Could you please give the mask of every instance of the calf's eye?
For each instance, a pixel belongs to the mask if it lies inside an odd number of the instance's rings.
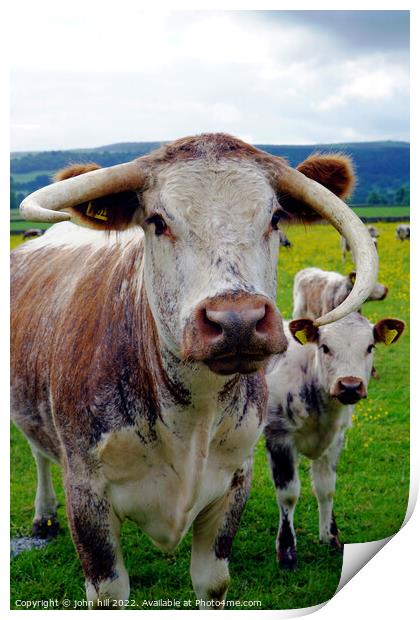
[[[374,344],[370,344],[367,349],[367,353],[369,354],[372,353],[375,347],[375,345]]]
[[[165,233],[167,229],[168,228],[166,223],[163,218],[159,215],[156,214],[151,216],[146,220],[147,225],[148,224],[153,224],[155,227],[155,232],[156,236],[159,236]]]
[[[324,344],[319,347],[325,355],[326,354],[330,354],[331,352],[328,346]]]

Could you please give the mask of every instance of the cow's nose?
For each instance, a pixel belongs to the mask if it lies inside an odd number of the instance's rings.
[[[267,307],[265,303],[257,307],[246,307],[238,309],[230,309],[220,310],[208,308],[203,308],[202,313],[202,319],[204,323],[203,336],[213,342],[218,339],[235,340],[241,339],[243,343],[250,340],[255,332],[263,334],[269,330],[269,322],[266,318],[267,312]]]
[[[337,382],[334,395],[344,404],[353,404],[357,402],[362,398],[366,398],[367,393],[364,382],[360,377],[347,376],[349,377],[343,377],[337,380]]]
[[[182,355],[186,358],[204,362],[213,370],[221,374],[230,374],[234,372],[252,372],[260,368],[270,355],[284,351],[287,347],[287,340],[284,334],[281,317],[274,303],[265,296],[245,293],[233,293],[207,299],[197,306],[186,326],[183,337]]]

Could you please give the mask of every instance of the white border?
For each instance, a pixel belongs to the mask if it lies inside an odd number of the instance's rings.
[[[418,567],[417,554],[420,547],[420,511],[418,507],[406,524],[375,557],[354,576],[349,583],[324,606],[311,608],[320,620],[354,620],[354,615],[363,613],[363,617],[378,616],[385,620],[401,617],[408,620],[418,615]],[[8,251],[9,243],[7,211],[8,195],[7,186],[4,182],[9,171],[8,144],[4,142],[4,136],[8,135],[8,98],[5,94],[8,90],[8,75],[2,64],[2,85],[1,118],[3,148],[1,153],[2,177],[3,181],[0,185],[0,193],[2,208],[1,244],[2,256],[1,283],[3,287],[2,321],[1,392],[3,396],[0,460],[0,470],[2,494],[2,509],[0,513],[1,549],[1,587],[0,610],[5,618],[17,613],[9,610],[9,491],[9,475],[8,387],[8,357],[5,353],[8,349],[8,315],[7,308],[8,286]],[[319,10],[336,9],[411,10],[412,28],[412,64],[419,55],[417,42],[419,30],[418,10],[415,2],[398,2],[386,0],[379,2],[355,0],[351,3],[321,2],[316,3],[297,1],[291,2],[214,0],[210,3],[188,2],[177,2],[176,6],[157,0],[152,5],[157,8],[208,10],[212,9],[235,10],[265,10],[306,9]],[[420,443],[420,413],[415,409],[419,401],[417,364],[412,354],[411,473],[410,513],[415,504],[418,491]],[[1,36],[2,43],[1,58],[7,58],[7,52],[13,53],[13,46],[26,44],[19,40],[19,20],[24,18],[25,1],[21,0],[9,8],[15,13],[11,22],[2,21],[9,36]],[[419,258],[416,248],[418,217],[416,212],[420,207],[418,173],[411,176],[412,212],[412,228],[414,232],[414,244],[412,239],[412,277],[417,284],[417,265]],[[274,610],[255,612],[230,611],[238,618],[258,613],[260,617],[273,618],[297,616],[302,614],[303,609],[287,612]],[[412,136],[419,136],[418,120],[414,112],[419,105],[414,78],[412,84]],[[418,317],[418,298],[412,286],[412,317]],[[412,142],[412,171],[417,170],[414,164],[419,162],[417,144]],[[72,14],[84,6],[79,0],[66,7]],[[141,614],[153,614],[154,619],[165,617],[171,612],[148,611]],[[419,339],[415,332],[413,320],[412,350],[417,352]],[[38,2],[41,17],[48,4],[45,0]],[[133,3],[129,0],[121,0],[117,10],[124,10],[125,5]],[[136,1],[136,7],[150,8],[150,4]],[[44,612],[28,611],[25,614],[39,614]],[[66,613],[58,610],[57,615]]]

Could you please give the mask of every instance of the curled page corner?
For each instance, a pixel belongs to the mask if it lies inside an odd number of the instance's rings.
[[[362,568],[392,539],[395,534],[380,540],[359,543],[348,543],[344,544],[344,548],[342,569],[340,581],[334,596],[354,577],[357,572]]]
[[[407,523],[410,519],[414,511],[418,495],[418,485],[411,475],[410,484],[410,489],[406,512],[404,520],[400,527],[395,533],[388,537],[379,540],[360,543],[348,543],[344,544],[343,562],[340,580],[334,596],[354,577],[356,573],[374,557]]]

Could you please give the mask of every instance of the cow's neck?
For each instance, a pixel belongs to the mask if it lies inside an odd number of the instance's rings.
[[[317,395],[318,406],[320,406],[330,414],[334,416],[339,414],[343,407],[341,403],[336,398],[332,397],[329,391],[323,385],[320,379],[321,375],[321,370],[317,352],[316,349],[311,347],[308,357],[308,371],[309,383]]]

